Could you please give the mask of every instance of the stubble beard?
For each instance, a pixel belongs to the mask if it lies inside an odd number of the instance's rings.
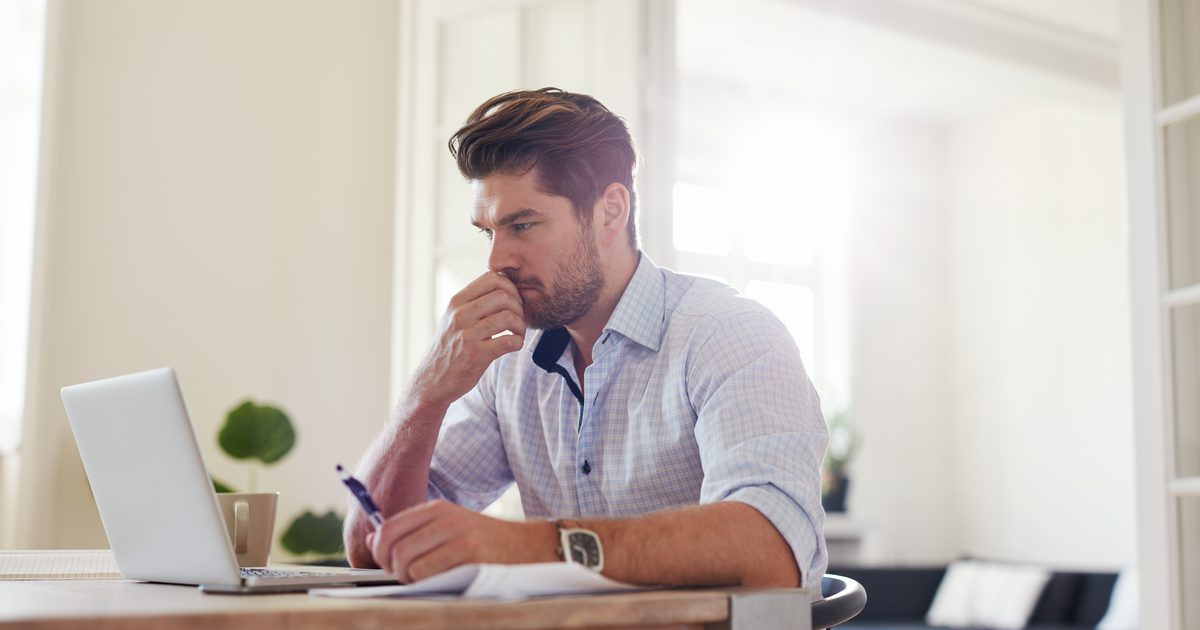
[[[567,258],[557,274],[551,290],[547,291],[538,278],[513,278],[517,287],[538,289],[540,299],[527,300],[524,304],[524,319],[530,328],[549,330],[567,325],[579,319],[596,303],[604,284],[604,278],[599,259],[599,253],[592,236],[590,226],[585,226],[580,232],[575,249]]]

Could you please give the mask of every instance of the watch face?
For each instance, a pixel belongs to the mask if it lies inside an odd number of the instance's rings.
[[[599,541],[595,535],[589,532],[574,531],[569,533],[568,540],[568,547],[572,561],[591,568],[601,567],[602,559]]]

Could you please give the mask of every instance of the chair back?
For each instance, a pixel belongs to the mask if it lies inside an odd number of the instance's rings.
[[[826,574],[821,581],[822,599],[812,603],[812,630],[823,630],[844,623],[859,614],[865,606],[867,601],[866,591],[859,582],[844,576]]]

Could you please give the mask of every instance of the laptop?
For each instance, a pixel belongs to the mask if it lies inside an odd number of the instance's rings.
[[[65,387],[60,391],[68,418],[118,569],[124,578],[154,582],[196,585],[209,592],[245,593],[301,590],[321,586],[395,582],[395,578],[380,570],[284,565],[259,568],[239,568],[209,475],[205,466],[174,370],[163,368]]]

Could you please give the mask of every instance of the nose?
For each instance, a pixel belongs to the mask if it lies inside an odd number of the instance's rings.
[[[499,233],[496,233],[491,242],[488,260],[488,270],[495,272],[504,272],[511,277],[507,272],[514,271],[519,268],[519,259],[513,246],[510,242]]]

